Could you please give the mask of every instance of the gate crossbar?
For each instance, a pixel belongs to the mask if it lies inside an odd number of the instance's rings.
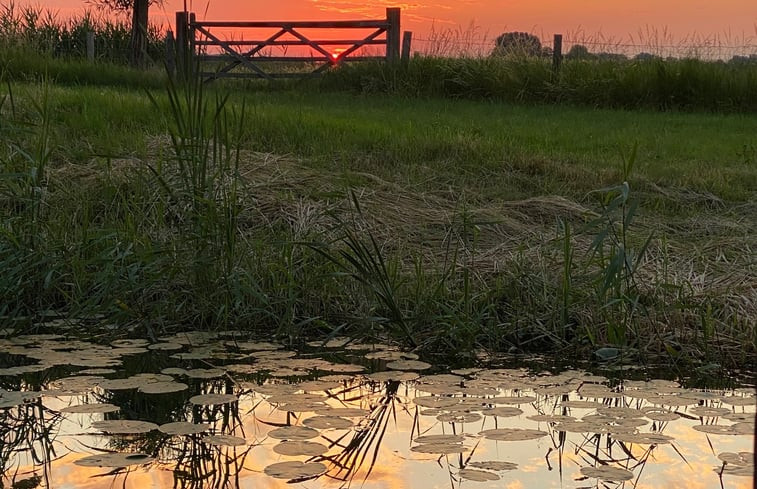
[[[329,68],[343,62],[373,59],[398,59],[399,9],[391,9],[387,10],[387,19],[378,20],[343,21],[246,22],[196,21],[193,13],[177,12],[177,30],[184,29],[190,48],[190,53],[201,60],[223,62],[222,66],[214,72],[206,72],[200,73],[207,81],[223,77],[243,77],[272,78],[296,76],[316,76]],[[276,32],[263,40],[224,40],[212,32],[215,27],[246,29],[263,28],[279,28]],[[298,29],[372,29],[367,35],[349,39],[311,39]],[[310,73],[270,73],[261,68],[261,63],[274,61],[283,62],[305,62],[318,63]],[[277,46],[301,46],[310,48],[311,56],[294,55],[268,56],[261,55],[265,48]],[[367,45],[386,45],[386,56],[355,56],[356,51]],[[209,47],[217,47],[220,53],[199,53],[195,50],[205,50]],[[343,46],[337,53],[331,53],[326,46]],[[238,67],[246,70],[241,73],[231,71]],[[187,20],[180,26],[179,19]]]
[[[339,63],[362,47],[371,44],[387,44],[383,39],[376,42],[378,37],[387,32],[387,27],[382,25],[366,36],[357,40],[336,40],[318,41],[310,39],[290,26],[284,26],[277,32],[265,40],[259,41],[248,41],[253,47],[245,52],[241,52],[233,48],[242,44],[222,40],[212,33],[204,23],[197,23],[193,25],[197,32],[208,39],[207,41],[195,41],[195,46],[219,46],[226,55],[207,55],[202,58],[206,60],[219,60],[231,58],[229,62],[213,73],[204,74],[210,79],[220,78],[232,70],[241,66],[253,72],[259,77],[271,79],[271,75],[259,67],[255,62],[268,61],[265,57],[259,56],[260,52],[268,46],[307,46],[322,55],[309,58],[314,62],[323,61],[311,71],[309,75],[316,75]],[[344,45],[349,47],[340,52],[333,54],[324,49],[323,45]],[[297,40],[282,41],[276,42],[286,34],[292,35]],[[272,59],[278,61],[286,60],[286,57],[273,57]]]

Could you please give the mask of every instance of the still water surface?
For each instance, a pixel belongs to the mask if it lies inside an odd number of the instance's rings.
[[[617,381],[576,369],[551,374],[518,367],[439,371],[411,354],[376,345],[341,345],[337,341],[308,353],[289,352],[278,345],[241,339],[232,334],[181,333],[151,344],[143,340],[118,340],[106,346],[44,334],[0,340],[0,487],[99,488],[207,488],[266,487],[399,489],[404,488],[750,488],[754,480],[755,387],[719,390],[691,389],[666,379]]]

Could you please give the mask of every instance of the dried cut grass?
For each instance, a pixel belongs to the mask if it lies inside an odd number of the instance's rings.
[[[291,156],[246,151],[241,154],[239,171],[244,184],[240,222],[246,233],[285,229],[294,241],[337,239],[336,221],[353,223],[357,231],[369,232],[389,255],[409,260],[420,258],[429,270],[448,264],[451,247],[457,260],[483,282],[513,266],[514,257],[545,276],[540,279],[558,284],[562,261],[558,221],[570,222],[575,230],[598,215],[586,204],[560,196],[542,196],[514,201],[495,201],[469,208],[463,197],[410,190],[366,173],[338,174],[308,167],[306,163]],[[684,199],[685,204],[702,206],[708,211],[693,217],[666,218],[649,214],[639,217],[633,231],[643,240],[650,232],[655,237],[637,277],[644,293],[675,310],[677,303],[714,305],[719,322],[732,327],[717,340],[723,346],[743,350],[745,342],[754,344],[755,324],[749,318],[757,318],[757,265],[752,244],[757,242],[757,204],[730,207],[725,202],[682,189],[663,188],[658,185],[645,184],[645,197]],[[650,317],[659,338],[675,333],[677,339],[696,336],[690,325],[698,322],[697,309],[672,313],[663,307],[658,315]],[[67,165],[50,172],[50,178],[64,185],[96,186],[103,179],[102,164]],[[128,183],[147,166],[136,158],[110,161],[108,178]],[[575,234],[573,248],[576,258],[589,256],[593,234]],[[348,198],[350,190],[357,195],[363,213],[357,220]],[[158,137],[150,146],[158,156],[166,142]],[[575,315],[591,323],[594,311],[578,310]]]

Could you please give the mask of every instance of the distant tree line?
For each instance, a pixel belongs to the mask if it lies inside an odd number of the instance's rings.
[[[498,56],[502,57],[513,56],[538,57],[552,57],[552,49],[547,46],[543,46],[540,39],[532,33],[512,31],[501,34],[495,40],[491,56]],[[651,53],[643,52],[631,57],[621,53],[603,52],[593,53],[583,44],[573,44],[564,57],[568,60],[607,60],[611,61],[634,60],[645,60],[662,59],[662,57]],[[757,54],[752,54],[747,56],[735,55],[727,62],[737,64],[757,63]]]

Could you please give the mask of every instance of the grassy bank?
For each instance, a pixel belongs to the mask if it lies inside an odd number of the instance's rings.
[[[566,60],[558,72],[553,71],[550,59],[526,57],[440,58],[417,56],[403,64],[368,63],[347,65],[329,73],[322,83],[330,89],[348,89],[362,93],[388,93],[409,96],[423,96],[494,100],[524,103],[563,103],[596,107],[632,109],[642,108],[658,110],[697,110],[743,112],[757,112],[757,62],[716,62],[691,59],[650,59],[630,60],[620,59]]]
[[[155,333],[181,327],[238,328],[292,339],[338,334],[388,336],[430,352],[552,351],[589,359],[599,347],[620,346],[633,361],[660,360],[681,365],[711,363],[740,366],[755,356],[755,220],[757,120],[751,115],[697,114],[619,111],[332,93],[239,90],[227,100],[221,87],[204,91],[152,91],[152,102],[144,91],[104,86],[71,86],[12,83],[3,87],[2,211],[4,218],[0,251],[2,311],[7,323],[27,327],[34,316],[51,309],[74,318],[101,314],[116,323]]]

